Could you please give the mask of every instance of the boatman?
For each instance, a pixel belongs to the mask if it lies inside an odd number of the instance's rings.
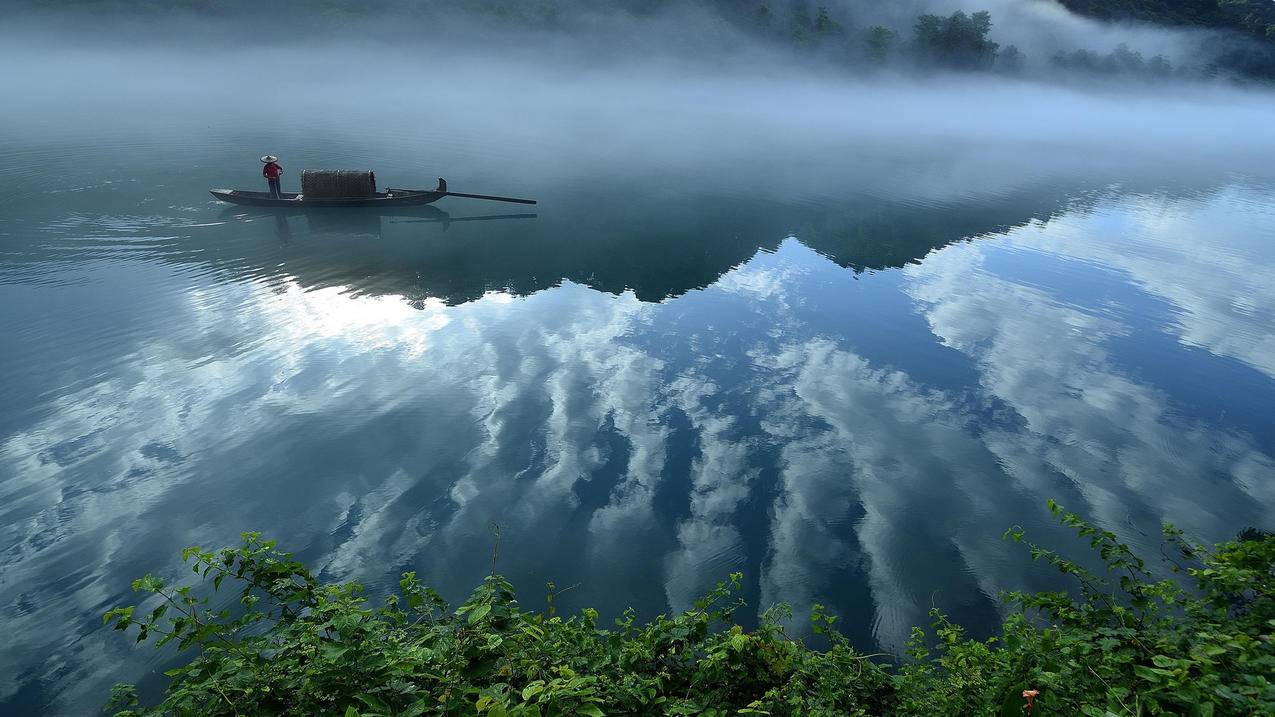
[[[272,155],[266,155],[260,158],[264,164],[263,169],[263,176],[268,179],[269,190],[273,198],[277,199],[281,199],[280,177],[283,172],[283,168],[277,163],[278,158]]]

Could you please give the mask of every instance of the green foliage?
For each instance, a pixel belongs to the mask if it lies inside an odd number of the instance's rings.
[[[949,16],[925,15],[918,17],[914,30],[916,47],[922,59],[952,67],[967,69],[987,69],[994,63],[999,45],[987,38],[992,26],[990,13],[983,11],[968,15],[962,11],[958,11]]]
[[[138,629],[137,641],[151,639],[196,651],[191,662],[168,673],[172,681],[161,703],[144,708],[131,685],[117,686],[108,705],[118,715],[468,715],[540,717],[576,715],[1025,715],[1024,690],[1033,690],[1033,715],[1246,715],[1275,713],[1275,648],[1275,535],[1252,532],[1208,550],[1167,526],[1164,535],[1181,559],[1175,571],[1193,585],[1153,577],[1145,564],[1114,536],[1049,503],[1056,518],[1089,541],[1106,569],[1097,573],[1048,549],[1027,542],[1032,555],[1076,580],[1075,593],[1008,594],[1013,609],[996,637],[976,641],[936,610],[929,631],[916,627],[902,665],[893,666],[856,651],[835,627],[836,618],[816,604],[811,610],[811,632],[827,646],[819,651],[789,637],[782,628],[792,612],[783,605],[764,612],[756,629],[748,632],[735,622],[741,576],[735,573],[686,612],[640,624],[630,610],[608,628],[599,628],[594,609],[563,619],[552,610],[553,585],[547,614],[523,610],[505,578],[491,575],[455,610],[411,573],[403,574],[399,592],[373,608],[357,583],[321,584],[301,565],[256,533],[244,533],[242,546],[212,552],[189,547],[182,557],[207,587],[200,594],[149,575],[134,582],[134,589],[151,595],[145,606],[115,608],[103,618],[118,630]],[[210,604],[228,578],[235,588],[236,608],[216,610]],[[1023,531],[1012,528],[1006,536],[1022,542]]]
[[[1234,28],[1248,31],[1259,37],[1275,35],[1275,5],[1268,0],[1060,0],[1062,4],[1077,12],[1107,19],[1129,19],[1168,24]]]
[[[1051,60],[1052,65],[1059,68],[1093,74],[1139,76],[1155,79],[1162,79],[1171,75],[1175,69],[1163,55],[1155,55],[1148,61],[1144,61],[1142,54],[1131,50],[1124,44],[1120,44],[1113,52],[1103,55],[1086,50],[1077,50],[1070,53],[1057,53]],[[1187,67],[1179,68],[1179,74],[1192,73]],[[1208,75],[1201,69],[1195,76],[1203,78]],[[1216,66],[1212,73],[1216,74]]]
[[[870,61],[876,64],[884,64],[890,57],[894,45],[898,38],[898,34],[893,29],[878,25],[869,28],[864,37],[867,50],[867,55]]]
[[[832,18],[827,7],[820,6],[817,11],[817,15],[812,24],[812,30],[816,37],[823,37],[841,35],[844,31],[844,27],[838,22]]]
[[[1166,525],[1163,536],[1180,556],[1174,571],[1192,577],[1195,589],[1188,591],[1175,579],[1155,579],[1144,562],[1110,532],[1095,527],[1051,502],[1053,515],[1090,542],[1105,564],[1104,574],[1094,573],[1050,550],[1029,543],[1033,558],[1044,560],[1078,581],[1080,599],[1061,593],[1011,594],[1006,597],[1027,613],[1048,616],[1050,626],[1027,634],[1029,648],[1049,657],[1038,675],[1043,702],[1060,714],[1141,714],[1246,715],[1275,713],[1275,650],[1270,642],[1275,623],[1275,535],[1249,534],[1211,549],[1189,542],[1180,531]],[[1021,531],[1010,531],[1010,538],[1022,540]]]
[[[1064,6],[1078,13],[1109,20],[1134,20],[1166,25],[1182,25],[1235,31],[1249,39],[1249,43],[1236,43],[1219,39],[1226,47],[1215,58],[1224,68],[1239,76],[1269,80],[1275,79],[1275,3],[1270,0],[1059,0]],[[1207,65],[1197,76],[1206,79],[1217,73],[1217,65]],[[1161,76],[1166,74],[1163,66],[1152,69],[1151,76]]]

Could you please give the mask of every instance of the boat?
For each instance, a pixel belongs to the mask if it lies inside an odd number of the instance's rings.
[[[300,193],[281,192],[277,197],[269,192],[223,189],[213,189],[209,192],[216,198],[225,202],[242,205],[277,207],[283,208],[320,207],[382,207],[426,205],[446,196],[445,192],[393,189],[377,193],[370,197],[342,198],[306,198]]]
[[[277,196],[269,192],[225,189],[213,189],[209,192],[218,200],[234,204],[265,207],[290,208],[336,208],[399,207],[427,205],[447,196],[461,197],[527,204],[537,204],[535,200],[496,196],[452,192],[448,191],[447,182],[440,177],[438,187],[432,190],[401,189],[389,188],[383,192],[376,192],[370,196],[352,197],[308,197],[299,193],[282,192]]]

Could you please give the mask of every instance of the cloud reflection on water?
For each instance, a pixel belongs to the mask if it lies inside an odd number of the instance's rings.
[[[1041,503],[1054,496],[1123,532],[1170,519],[1211,540],[1275,516],[1275,462],[1253,436],[1197,416],[1167,388],[1146,384],[1111,345],[1148,318],[1111,310],[1102,295],[1050,290],[994,268],[1008,254],[1065,273],[1072,262],[1099,264],[1127,274],[1133,291],[1153,294],[1178,309],[1169,329],[1180,341],[1270,372],[1272,297],[1260,281],[1270,261],[1259,249],[1270,206],[1231,192],[1195,200],[1107,197],[1096,207],[938,250],[918,264],[853,281],[847,271],[792,239],[699,289],[655,305],[569,283],[522,298],[494,291],[461,306],[303,288],[290,281],[221,283],[214,292],[190,291],[166,321],[182,329],[142,340],[117,371],[59,396],[37,418],[0,443],[0,598],[11,643],[3,658],[0,695],[36,678],[48,680],[69,704],[101,693],[101,662],[129,654],[112,637],[86,629],[134,573],[170,564],[174,544],[223,544],[241,529],[266,528],[335,577],[363,577],[377,585],[408,565],[455,595],[487,570],[491,522],[502,524],[501,562],[533,601],[539,581],[584,582],[574,601],[680,609],[729,569],[749,571],[755,603],[825,601],[870,625],[881,644],[895,649],[932,603],[990,619],[995,590],[1046,584],[997,533],[1014,522],[1045,532]],[[930,329],[940,365],[933,375],[903,369],[910,357],[869,346],[838,317],[844,306],[868,314],[900,294]],[[229,336],[229,350],[209,352],[209,335]],[[60,639],[67,633],[88,635],[71,647]],[[38,676],[17,673],[33,662],[43,665]],[[134,671],[157,658],[131,657]]]

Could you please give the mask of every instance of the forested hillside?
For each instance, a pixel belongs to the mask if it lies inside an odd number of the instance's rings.
[[[1077,13],[1106,20],[1134,20],[1153,23],[1221,28],[1240,29],[1262,37],[1275,36],[1275,3],[1270,0],[1057,0],[1063,5]]]
[[[1014,24],[998,26],[1000,19],[971,0],[969,8],[950,14],[933,14],[934,3],[918,0],[885,7],[858,0],[532,0],[408,0],[371,4],[356,0],[140,0],[15,0],[13,7],[32,16],[55,19],[54,27],[73,19],[99,30],[112,20],[128,27],[135,17],[166,17],[178,24],[196,18],[206,33],[212,26],[233,27],[236,37],[250,41],[266,37],[287,42],[319,32],[338,32],[345,37],[358,37],[368,31],[457,38],[467,30],[543,33],[581,43],[592,40],[607,52],[617,52],[629,45],[660,46],[660,38],[677,33],[668,51],[710,53],[724,46],[766,48],[864,70],[887,66],[924,70],[990,71],[1073,77],[1261,81],[1275,80],[1275,3],[1270,0],[1056,0],[1077,15],[1119,24],[1133,37],[1145,38],[1159,27],[1175,40],[1146,47],[1111,39],[1111,33],[1054,32],[1052,15],[1037,16],[1035,29],[1024,30],[1021,16],[1031,5],[1055,0],[1020,0],[1021,5],[998,5],[998,12],[1020,16]],[[265,32],[286,23],[287,33]]]

